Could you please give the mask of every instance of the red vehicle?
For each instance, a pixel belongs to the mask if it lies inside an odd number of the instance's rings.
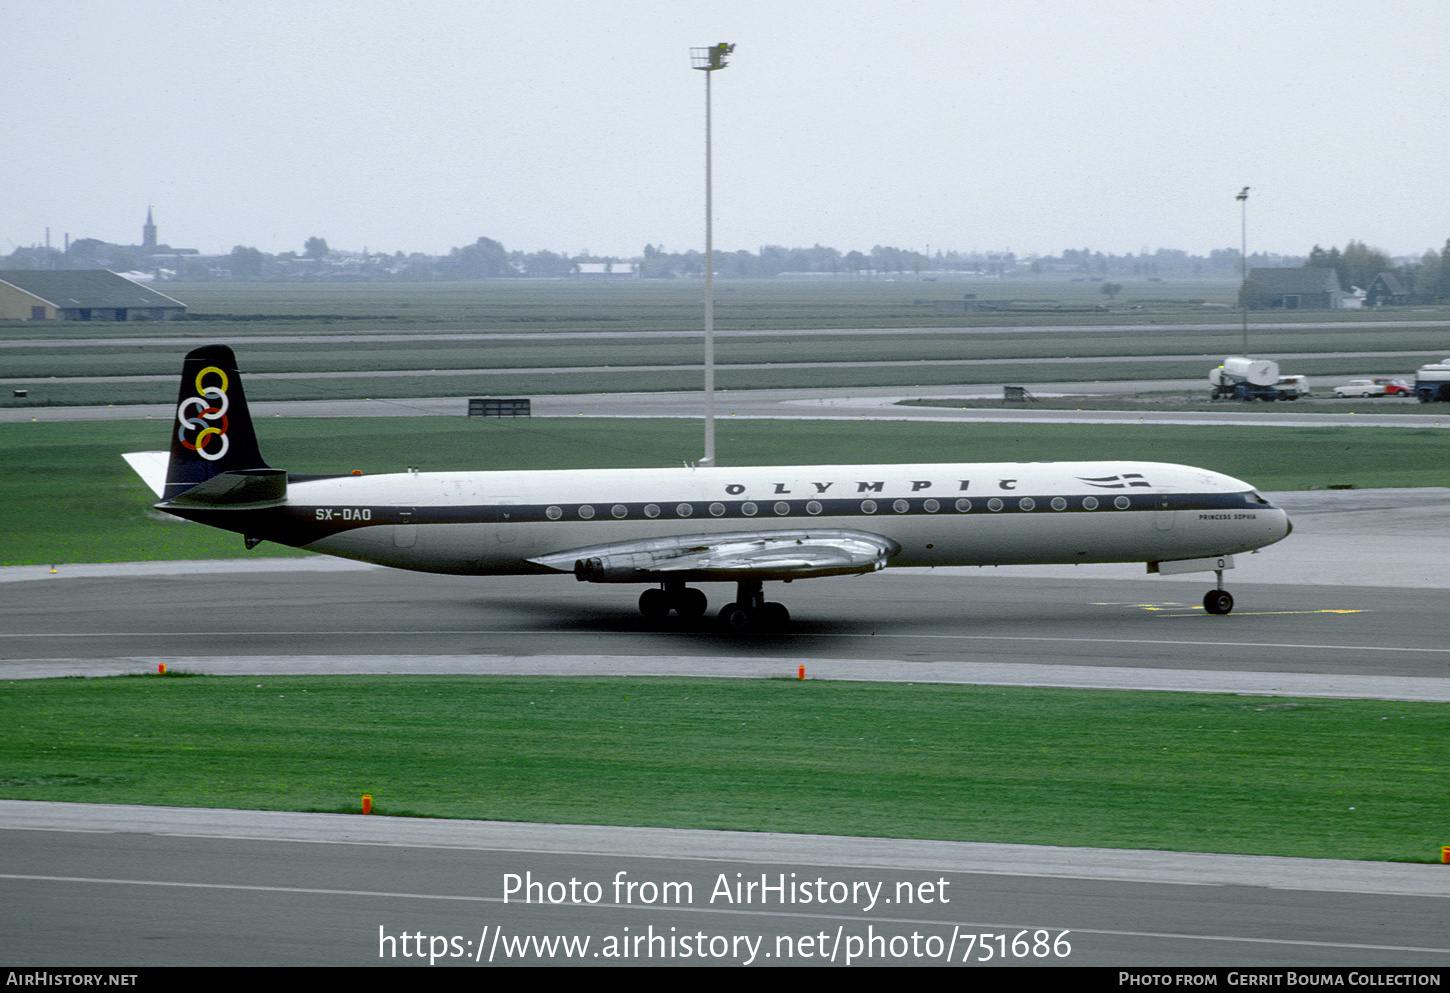
[[[1414,391],[1406,382],[1400,380],[1385,378],[1377,378],[1372,381],[1378,385],[1382,385],[1385,389],[1385,395],[1390,396],[1408,396],[1413,395]]]

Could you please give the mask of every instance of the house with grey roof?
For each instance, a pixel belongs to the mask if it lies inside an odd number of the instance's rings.
[[[1299,267],[1295,268],[1255,268],[1249,270],[1246,289],[1248,306],[1253,309],[1341,309],[1348,295],[1341,285],[1336,270],[1326,267]]]
[[[1394,274],[1389,272],[1380,272],[1367,290],[1366,302],[1369,306],[1402,305],[1409,303],[1409,293]]]
[[[0,320],[165,320],[184,316],[187,306],[180,301],[107,270],[58,270],[52,271],[0,270]]]

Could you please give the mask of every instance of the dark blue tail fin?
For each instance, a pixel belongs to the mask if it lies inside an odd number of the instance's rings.
[[[191,351],[184,362],[164,495],[169,500],[221,473],[234,471],[270,468],[261,457],[233,352],[225,345],[209,345]]]

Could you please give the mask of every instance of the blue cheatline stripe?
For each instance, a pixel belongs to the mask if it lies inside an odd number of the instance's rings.
[[[292,526],[323,534],[382,524],[441,524],[654,521],[680,523],[731,520],[742,521],[831,519],[837,523],[844,518],[864,523],[874,519],[913,516],[961,516],[1094,514],[1164,510],[1183,511],[1270,510],[1272,506],[1255,501],[1248,493],[1152,494],[1141,493],[1061,496],[1006,493],[1000,495],[945,498],[859,495],[849,499],[732,500],[646,501],[540,504],[473,504],[462,506],[375,506],[363,508],[340,505],[292,506],[279,509],[279,519]]]

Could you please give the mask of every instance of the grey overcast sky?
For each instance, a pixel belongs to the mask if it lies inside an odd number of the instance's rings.
[[[975,0],[716,0],[277,2],[2,0],[5,153],[0,161],[0,251],[70,236],[135,244],[149,204],[166,243],[212,253],[240,244],[280,253],[322,235],[334,249],[441,253],[486,235],[513,249],[637,256],[648,242],[669,250],[703,249],[704,73],[690,71],[689,47],[735,42],[730,68],[714,74],[716,250],[756,250],[762,245],[991,250],[1053,254],[1071,246],[1121,254],[1166,247],[1201,253],[1240,244],[1238,190],[1247,184],[1249,249],[1297,254],[1357,239],[1396,254],[1417,254],[1450,238],[1450,4],[1440,0],[1085,0],[1078,2]]]

